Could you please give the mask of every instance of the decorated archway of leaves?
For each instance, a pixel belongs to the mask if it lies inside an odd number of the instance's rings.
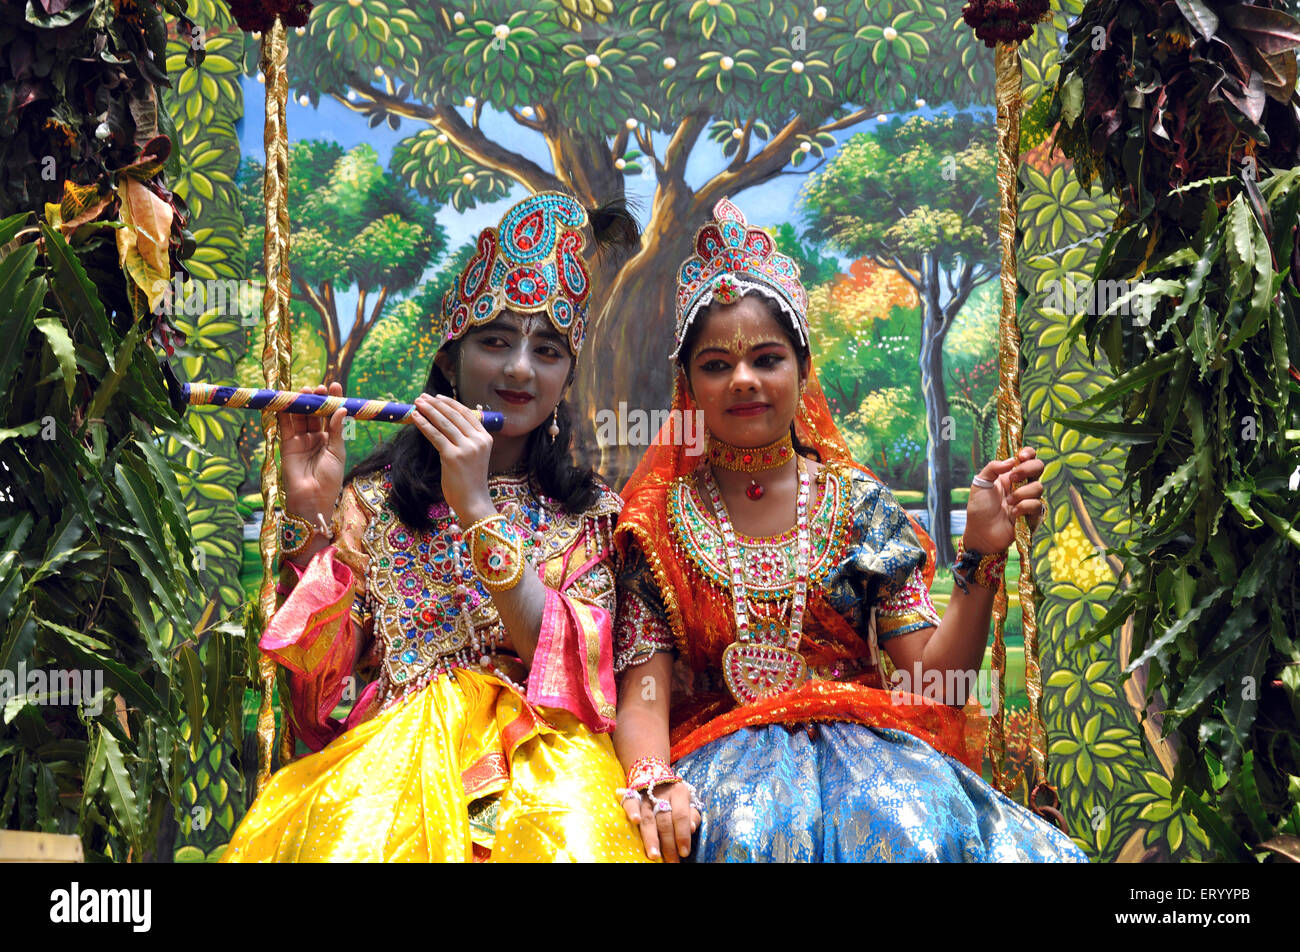
[[[1153,721],[1140,722],[1142,675],[1122,683],[1120,674],[1128,660],[1131,632],[1074,650],[1079,633],[1104,614],[1119,566],[1104,558],[1104,548],[1121,543],[1129,528],[1129,514],[1121,499],[1121,453],[1098,439],[1050,421],[1112,381],[1104,368],[1093,365],[1083,347],[1065,342],[1070,318],[1053,308],[1067,279],[1080,289],[1088,287],[1090,268],[1115,218],[1114,208],[1098,187],[1091,194],[1079,187],[1062,155],[1051,151],[1050,132],[1040,120],[1056,78],[1060,48],[1069,20],[1083,8],[1079,0],[1067,0],[1051,21],[1043,22],[1023,47],[1026,113],[1022,128],[1020,283],[1026,296],[1020,310],[1027,366],[1022,383],[1026,414],[1026,434],[1044,460],[1049,512],[1045,527],[1036,535],[1034,556],[1043,592],[1040,614],[1045,685],[1043,711],[1048,732],[1049,776],[1060,792],[1072,835],[1097,859],[1134,861],[1198,858],[1207,854],[1208,839],[1192,817],[1175,810],[1169,799],[1172,759]]]
[[[187,264],[195,282],[195,304],[174,317],[174,325],[188,336],[180,363],[185,379],[231,381],[257,313],[242,313],[229,302],[206,299],[207,281],[239,281],[246,277],[242,240],[244,224],[234,181],[241,151],[235,125],[244,112],[239,80],[244,39],[223,1],[190,0],[190,14],[203,33],[200,37],[172,37],[168,44],[167,70],[174,87],[164,95],[164,103],[175,125],[182,175],[171,185],[190,205],[197,250]],[[203,617],[212,622],[231,615],[233,626],[204,645],[205,681],[234,678],[247,683],[247,657],[241,635],[246,599],[240,584],[243,526],[236,494],[243,475],[236,444],[243,421],[210,408],[191,407],[186,414],[195,445],[185,446],[170,440],[164,450],[182,463],[178,480],[196,542],[206,556],[200,570],[207,604]],[[220,738],[209,731],[196,741],[196,766],[177,794],[175,856],[180,862],[218,858],[245,808],[245,783],[239,770],[244,711],[228,711],[229,728]],[[188,66],[185,52],[198,43],[206,53],[200,64]]]

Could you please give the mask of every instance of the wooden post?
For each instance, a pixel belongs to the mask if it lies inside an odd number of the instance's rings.
[[[0,863],[80,863],[84,861],[81,839],[74,835],[65,835],[19,831],[0,830]]]

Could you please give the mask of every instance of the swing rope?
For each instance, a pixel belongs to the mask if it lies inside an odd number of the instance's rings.
[[[1024,427],[1020,391],[1021,339],[1017,316],[1017,266],[1016,245],[1022,68],[1018,43],[998,42],[995,55],[998,142],[997,181],[1000,201],[999,232],[1001,247],[1001,304],[999,326],[999,371],[997,399],[999,430],[998,458],[1007,458],[1022,445]],[[1030,712],[1028,737],[1032,775],[1027,804],[1035,813],[1065,830],[1056,792],[1047,781],[1045,727],[1041,712],[1042,685],[1037,624],[1037,588],[1032,557],[1031,529],[1025,517],[1015,520],[1015,542],[1020,566],[1017,587],[1022,613],[1026,691]],[[995,598],[992,664],[998,679],[998,696],[988,743],[994,785],[1009,795],[1015,782],[1005,775],[1005,730],[1006,658],[1005,625],[1008,609],[1006,579],[1002,579]]]
[[[288,91],[286,29],[279,16],[263,34],[259,63],[266,83],[264,138],[265,155],[264,196],[266,212],[263,262],[266,281],[263,299],[264,335],[262,366],[266,387],[277,390],[291,389],[290,304],[288,181],[288,140],[286,122]],[[277,413],[266,409],[261,413],[264,444],[261,479],[264,518],[258,540],[263,570],[258,602],[264,627],[276,610],[277,567],[279,555],[279,536],[275,514],[281,490],[276,458],[279,436]],[[277,676],[275,663],[269,655],[259,653],[258,670],[262,697],[257,722],[258,759],[257,792],[262,792],[270,778],[275,735],[273,696]],[[293,740],[289,724],[288,695],[280,692],[282,718],[280,761],[282,765],[292,760]]]

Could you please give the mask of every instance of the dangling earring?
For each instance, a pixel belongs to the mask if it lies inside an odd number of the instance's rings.
[[[552,422],[548,428],[548,432],[552,443],[554,443],[559,433],[558,420],[558,405],[553,412]]]
[[[448,381],[451,389],[451,394],[453,399],[458,401],[458,394],[456,386],[454,381]]]

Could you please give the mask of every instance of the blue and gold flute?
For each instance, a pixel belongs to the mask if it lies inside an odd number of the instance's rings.
[[[347,415],[361,419],[406,424],[412,423],[417,412],[415,405],[377,400],[288,391],[222,386],[196,382],[181,384],[183,399],[190,405],[218,406],[328,417],[341,407]],[[480,412],[484,429],[493,432],[501,430],[504,424],[504,416],[500,412],[485,410]]]

